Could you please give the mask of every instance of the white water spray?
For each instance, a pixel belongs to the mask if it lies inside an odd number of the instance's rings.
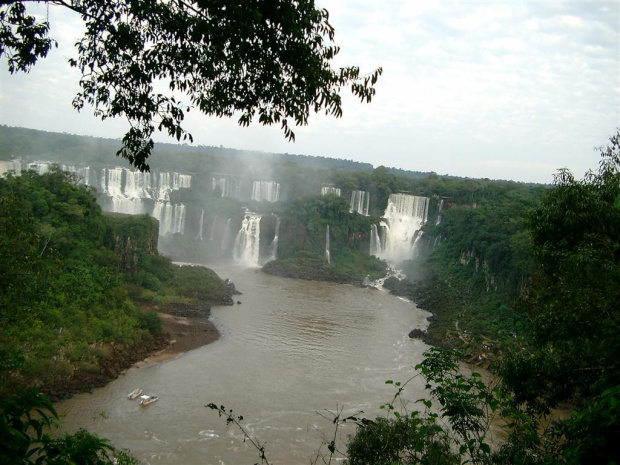
[[[276,182],[272,181],[256,181],[253,183],[252,200],[259,201],[277,202],[280,197],[280,184]]]
[[[277,251],[279,239],[280,221],[280,217],[276,217],[276,223],[274,239],[272,241],[269,247],[269,256],[267,260],[265,261],[272,261],[277,259]]]
[[[390,194],[384,217],[387,222],[381,222],[378,229],[374,224],[371,230],[371,254],[385,260],[389,263],[395,265],[413,257],[415,241],[420,234],[416,234],[426,222],[428,215],[429,198],[405,194]]]
[[[247,211],[240,229],[235,239],[235,243],[233,253],[233,259],[239,264],[248,267],[259,267],[259,250],[260,224],[261,216]]]
[[[329,225],[327,225],[326,232],[325,251],[325,257],[329,265],[331,263],[330,250],[330,234]]]
[[[369,216],[369,207],[370,195],[367,191],[354,190],[351,195],[350,208],[350,212],[356,212],[361,214],[365,216]]]

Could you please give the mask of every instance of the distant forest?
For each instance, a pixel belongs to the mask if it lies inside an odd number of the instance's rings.
[[[51,132],[32,129],[0,125],[0,160],[10,160],[17,157],[53,157],[56,162],[74,162],[77,155],[87,164],[104,165],[112,164],[110,157],[120,148],[120,140]],[[332,170],[363,172],[372,172],[374,168],[372,164],[349,160],[289,153],[272,153],[257,151],[247,151],[230,148],[203,145],[191,146],[184,144],[156,143],[151,163],[159,169],[174,169],[178,171],[192,172],[195,166],[197,156],[233,157],[241,161],[259,160],[270,163],[289,163],[304,167]],[[427,178],[431,173],[405,170],[398,168],[387,168],[387,173],[414,179]],[[182,155],[186,161],[171,167],[166,159],[168,154]],[[127,161],[119,158],[117,162],[123,166],[127,165]]]

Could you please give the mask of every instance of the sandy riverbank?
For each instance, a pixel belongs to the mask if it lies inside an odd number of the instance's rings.
[[[161,312],[157,312],[162,322],[163,332],[167,335],[169,342],[166,347],[153,353],[146,358],[134,364],[131,369],[138,368],[152,364],[172,359],[186,352],[200,347],[215,341],[219,339],[219,333],[211,321],[205,317],[188,317],[176,316]]]

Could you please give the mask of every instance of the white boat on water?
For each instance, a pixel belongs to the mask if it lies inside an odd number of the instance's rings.
[[[133,400],[135,399],[142,394],[142,389],[138,388],[129,393],[128,396],[127,396],[129,400]]]
[[[158,396],[155,396],[144,395],[140,396],[140,404],[143,405],[148,405],[158,400]]]

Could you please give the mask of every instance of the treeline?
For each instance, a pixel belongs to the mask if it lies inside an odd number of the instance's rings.
[[[171,169],[182,172],[201,173],[205,157],[214,160],[221,160],[224,168],[228,170],[230,159],[236,160],[240,169],[259,160],[264,164],[288,164],[304,168],[312,168],[329,171],[337,171],[372,172],[373,165],[357,161],[299,154],[279,153],[269,153],[257,151],[247,151],[229,148],[203,145],[193,146],[164,143],[157,143],[154,149],[154,157],[152,161],[160,170]],[[77,159],[81,163],[97,165],[111,165],[110,157],[120,148],[119,140],[50,132],[0,125],[0,160],[9,160],[19,157],[43,157],[47,159],[51,157],[58,163],[75,163]],[[393,168],[395,174],[416,178],[426,177],[428,173],[401,170]],[[126,166],[126,161],[119,159],[117,164]],[[175,160],[170,162],[171,156]]]
[[[86,187],[77,183],[70,174],[53,170],[42,176],[28,170],[18,177],[10,175],[0,179],[0,321],[0,399],[23,387],[35,386],[46,392],[61,396],[81,384],[87,387],[89,382],[100,384],[126,366],[144,357],[156,344],[160,344],[161,323],[156,313],[140,310],[139,301],[165,298],[191,307],[205,303],[232,303],[225,283],[210,270],[172,266],[171,260],[157,253],[158,222],[149,216],[103,215],[92,192]]]
[[[512,339],[511,333],[523,331],[523,318],[515,315],[510,308],[523,283],[533,272],[533,263],[529,255],[529,241],[525,224],[526,212],[535,206],[548,187],[505,181],[430,178],[419,180],[408,179],[389,174],[386,168],[380,166],[371,173],[339,172],[333,177],[344,191],[363,190],[371,193],[370,217],[350,212],[347,196],[308,196],[283,204],[276,210],[282,219],[277,262],[268,264],[264,269],[269,272],[280,270],[284,275],[360,283],[366,275],[373,280],[388,267],[384,262],[382,268],[369,259],[371,225],[380,222],[391,194],[405,192],[430,198],[429,217],[416,251],[420,257],[433,253],[433,259],[427,263],[417,259],[406,264],[408,279],[393,289],[420,302],[427,289],[436,288],[442,305],[450,307],[450,312],[443,307],[431,331],[435,338],[443,340],[455,323],[455,312],[466,314],[461,317],[463,328],[475,334],[477,344],[486,330],[488,338]],[[330,253],[333,267],[343,266],[351,274],[347,279],[325,267],[327,263],[324,257],[327,226],[330,230]],[[423,280],[414,296],[412,287],[406,283]],[[425,300],[424,308],[437,306]],[[447,297],[454,293],[453,289],[459,290],[453,299]],[[294,258],[303,250],[303,257]]]

